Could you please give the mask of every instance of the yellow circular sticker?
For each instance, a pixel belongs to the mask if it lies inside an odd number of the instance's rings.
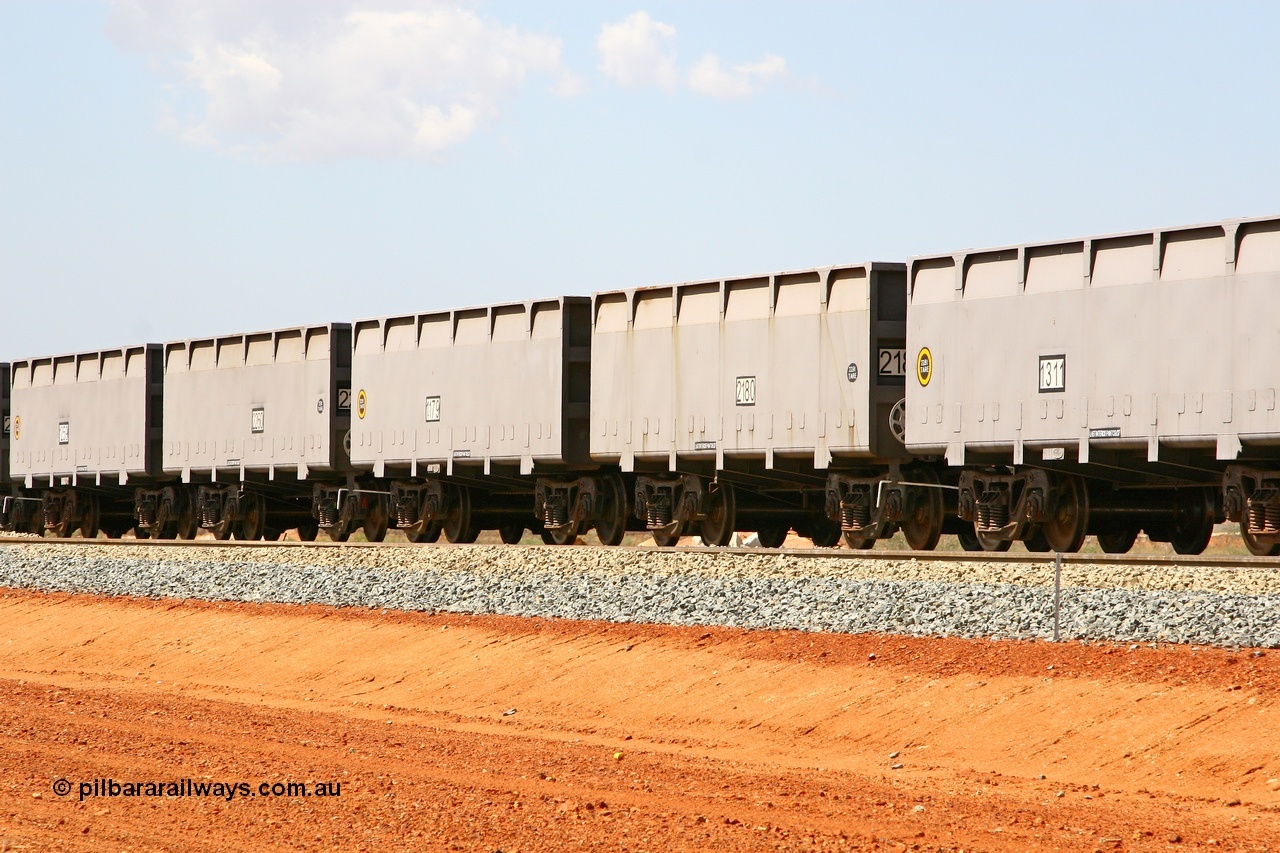
[[[12,432],[15,440],[20,438],[21,430],[21,420],[20,416],[14,416],[12,420]]]
[[[929,384],[932,374],[933,366],[931,352],[926,346],[919,351],[917,359],[917,376],[920,386],[926,386]]]
[[[358,418],[362,419],[365,417],[367,409],[367,396],[365,391],[362,389],[358,392],[357,399],[357,412]]]

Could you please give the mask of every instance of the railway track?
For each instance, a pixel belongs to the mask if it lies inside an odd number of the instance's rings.
[[[853,550],[841,548],[783,549],[688,546],[673,547],[580,545],[571,547],[621,554],[686,553],[740,557],[783,555],[802,559],[815,558],[888,562],[913,560],[925,562],[1032,564],[1055,563],[1054,553],[884,550]],[[395,549],[414,551],[426,548],[461,549],[491,548],[493,545],[440,543],[420,544],[404,542],[257,541],[208,539],[182,540],[43,538],[28,536],[0,536],[0,545],[68,545],[82,547],[125,547],[242,549],[247,548],[296,549]],[[1280,571],[1280,558],[1239,555],[1195,555],[1070,553],[1061,555],[1063,565],[1178,567],[1207,568],[1242,568]],[[504,545],[503,548],[548,549],[542,545]]]

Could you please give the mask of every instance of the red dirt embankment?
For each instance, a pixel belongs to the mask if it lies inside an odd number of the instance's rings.
[[[0,756],[0,848],[16,850],[520,850],[1053,850],[1280,849],[1280,654],[1225,650],[921,639],[660,627],[271,606],[135,601],[9,591],[0,601]],[[233,796],[86,796],[94,780],[246,784]],[[292,781],[341,784],[339,797],[262,796],[258,785]],[[72,788],[65,797],[52,790],[64,778]]]

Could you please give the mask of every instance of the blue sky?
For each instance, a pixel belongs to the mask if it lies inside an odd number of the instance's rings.
[[[1280,213],[1280,3],[1255,3],[550,3],[389,0],[0,2],[0,359],[757,272]]]

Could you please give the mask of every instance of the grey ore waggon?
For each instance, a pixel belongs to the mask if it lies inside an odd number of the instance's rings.
[[[901,531],[912,549],[932,549],[946,532],[970,549],[1076,550],[1093,534],[1107,551],[1128,551],[1140,531],[1184,554],[1203,551],[1217,521],[1238,520],[1245,543],[1255,554],[1280,555],[1280,331],[1258,307],[1280,288],[1280,218],[1267,218],[915,257],[903,263],[855,264],[506,303],[19,360],[1,367],[0,529],[40,533],[152,537],[276,538],[284,530],[345,541],[357,528],[375,542],[397,527],[413,542],[472,542],[485,529],[514,544],[530,531],[547,543],[570,544],[591,529],[604,544],[620,544],[626,531],[649,531],[661,546],[695,534],[707,545],[728,545],[736,531],[754,531],[764,546],[779,547],[792,531],[820,546],[868,547]]]

